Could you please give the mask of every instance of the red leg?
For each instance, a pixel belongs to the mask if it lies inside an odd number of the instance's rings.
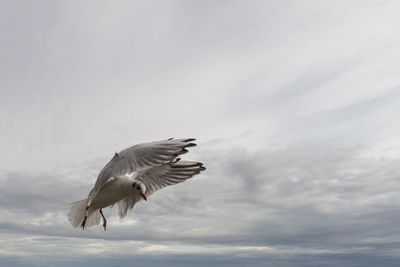
[[[88,215],[87,217],[89,206],[87,206],[86,210],[86,214],[81,225],[82,229],[84,229],[86,224],[87,219]]]
[[[106,226],[107,222],[103,214],[102,209],[99,210],[99,211],[103,219],[103,225],[105,232],[106,230]]]

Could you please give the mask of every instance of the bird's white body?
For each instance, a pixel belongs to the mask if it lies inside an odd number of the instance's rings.
[[[104,231],[106,228],[106,220],[101,209],[118,203],[118,215],[122,218],[131,210],[136,203],[143,199],[147,200],[146,196],[164,187],[182,182],[198,174],[205,169],[202,163],[190,161],[180,161],[179,155],[189,152],[186,148],[196,146],[196,144],[190,142],[196,139],[188,138],[186,139],[171,139],[141,144],[133,146],[115,154],[108,164],[102,169],[93,188],[89,193],[88,198],[72,203],[68,214],[68,218],[73,227],[80,227],[84,228],[100,223],[100,214],[103,218],[103,222]]]
[[[89,212],[90,214],[92,210],[96,210],[107,207],[114,204],[131,195],[134,195],[138,193],[136,189],[132,185],[134,181],[130,176],[121,176],[110,181],[105,184],[96,195],[92,201],[90,207]]]

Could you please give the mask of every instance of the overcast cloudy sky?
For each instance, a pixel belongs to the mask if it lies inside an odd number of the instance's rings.
[[[397,117],[400,111],[400,1],[113,1],[11,1],[0,1],[0,266],[124,266],[134,264],[138,266],[226,266],[397,266],[400,259],[400,128]],[[117,151],[141,142],[170,138],[195,137],[198,144],[186,158],[204,162],[207,171],[184,183],[164,189],[151,196],[147,202],[140,202],[126,218],[119,220],[116,209],[104,209],[110,225],[105,233],[100,225],[86,230],[72,229],[66,218],[69,203],[82,198],[89,192],[100,170]]]

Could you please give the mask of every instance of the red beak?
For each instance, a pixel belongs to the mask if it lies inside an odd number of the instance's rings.
[[[146,195],[143,193],[141,193],[142,198],[146,201],[147,201]]]

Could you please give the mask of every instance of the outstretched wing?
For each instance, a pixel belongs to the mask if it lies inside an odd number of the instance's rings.
[[[106,166],[102,169],[90,194],[93,197],[109,179],[133,172],[151,166],[158,166],[173,161],[178,156],[188,152],[187,147],[197,146],[193,143],[190,142],[196,140],[192,138],[183,139],[170,139],[161,141],[139,144],[131,147],[115,154],[115,155]]]
[[[186,161],[175,161],[159,166],[150,167],[140,170],[136,179],[142,182],[146,185],[146,195],[149,195],[160,189],[164,187],[182,182],[198,174],[205,169],[202,163],[198,162]],[[141,197],[138,195],[134,195],[126,198],[118,202],[118,215],[122,218],[126,215],[128,211],[132,209],[136,202],[140,201]]]
[[[159,166],[152,167],[144,169],[138,173],[136,180],[143,182],[146,186],[146,194],[149,195],[162,188],[167,186],[176,184],[184,181],[198,174],[205,169],[202,163],[198,162],[188,161],[179,161],[173,162]]]

